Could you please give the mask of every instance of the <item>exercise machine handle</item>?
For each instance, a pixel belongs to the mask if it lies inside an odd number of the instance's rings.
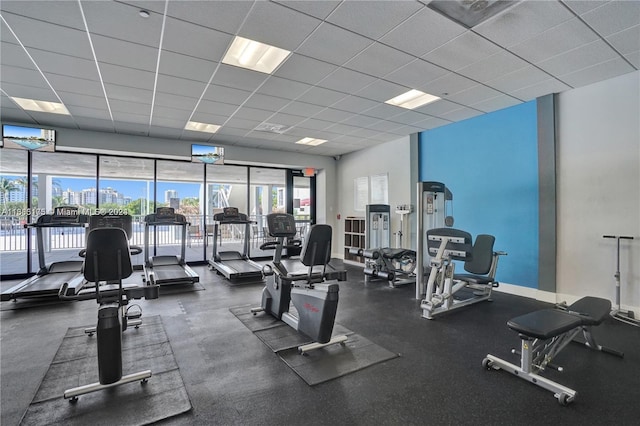
[[[632,236],[625,236],[607,235],[603,235],[603,238],[620,239],[627,239],[632,240],[635,238]]]

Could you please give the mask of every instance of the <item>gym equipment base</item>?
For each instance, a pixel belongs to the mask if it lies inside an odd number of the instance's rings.
[[[334,326],[333,335],[348,335],[348,340],[342,344],[327,346],[308,353],[304,355],[300,354],[298,347],[312,342],[309,338],[298,332],[281,321],[277,320],[267,313],[260,313],[254,316],[250,311],[251,305],[229,308],[233,314],[266,345],[276,353],[280,358],[287,365],[309,385],[313,386],[358,371],[373,365],[399,357],[399,354],[390,351],[353,332],[338,324]]]
[[[98,375],[96,360],[96,337],[85,336],[84,327],[69,328],[36,394],[21,421],[21,425],[63,424],[67,425],[110,424],[142,425],[156,422],[191,410],[191,404],[160,316],[145,317],[139,329],[131,329],[123,333],[123,369],[125,374],[139,371],[143,368],[150,368],[154,373],[142,387],[139,381],[112,388],[102,392],[94,392],[80,396],[75,404],[70,404],[63,394],[66,390],[90,381],[97,381]]]

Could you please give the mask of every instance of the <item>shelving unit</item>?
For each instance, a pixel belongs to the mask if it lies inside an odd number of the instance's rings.
[[[349,249],[354,248],[366,248],[365,233],[366,228],[365,225],[365,217],[346,217],[345,220],[344,245],[344,261],[353,262],[363,264],[365,259],[361,256],[357,256],[349,253]]]

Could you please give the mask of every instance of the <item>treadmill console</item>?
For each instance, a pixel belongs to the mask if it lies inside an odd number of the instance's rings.
[[[53,214],[45,214],[38,217],[37,222],[39,224],[48,224],[52,225],[59,224],[84,224],[88,223],[88,216],[80,213],[78,206],[60,206],[53,209]]]
[[[267,222],[268,226],[269,234],[274,237],[282,237],[291,238],[295,236],[297,232],[296,224],[293,215],[289,214],[281,213],[272,213],[267,216]]]
[[[157,207],[155,215],[155,219],[158,221],[173,221],[176,219],[176,215],[175,210],[173,207]]]
[[[213,220],[222,223],[246,223],[248,219],[246,215],[242,213],[240,213],[237,207],[225,207],[221,213],[216,213]]]
[[[154,225],[169,224],[179,225],[187,223],[185,216],[181,214],[175,213],[175,209],[171,207],[158,207],[155,212],[157,213],[149,214],[144,218],[145,223]]]
[[[124,230],[128,238],[131,238],[132,230],[132,216],[128,214],[116,215],[118,214],[97,214],[90,217],[89,226],[90,230],[97,228],[120,228]]]

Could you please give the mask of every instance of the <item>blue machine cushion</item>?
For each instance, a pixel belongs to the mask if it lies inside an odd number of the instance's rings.
[[[581,317],[583,325],[596,325],[601,323],[604,319],[608,318],[611,311],[611,302],[607,299],[600,298],[589,296],[582,298],[571,305],[567,309],[569,312],[576,313]]]
[[[548,339],[570,330],[581,325],[582,321],[580,317],[561,310],[551,309],[542,309],[512,319],[507,322],[508,327],[524,336],[542,339]]]

